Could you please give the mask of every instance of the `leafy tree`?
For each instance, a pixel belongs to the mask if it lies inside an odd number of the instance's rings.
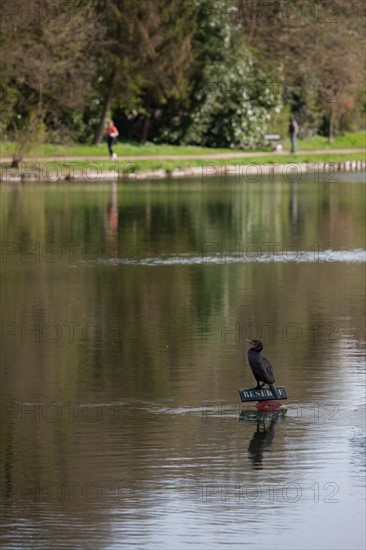
[[[1,39],[3,54],[0,68],[3,76],[3,88],[6,92],[7,120],[13,126],[18,143],[14,164],[18,163],[34,141],[40,138],[46,128],[56,127],[64,113],[84,108],[87,101],[88,84],[91,78],[94,65],[91,49],[96,36],[97,27],[88,3],[79,2],[70,12],[70,6],[61,0],[55,0],[50,10],[50,3],[45,0],[40,0],[30,9],[24,12],[24,5],[20,11],[3,12]],[[89,56],[84,55],[89,51]]]
[[[327,133],[330,140],[339,127],[357,129],[365,110],[364,81],[364,32],[365,4],[360,0],[290,0],[144,0],[76,0],[72,2],[40,0],[31,4],[3,2],[0,21],[1,73],[0,130],[19,141],[14,163],[24,156],[32,143],[45,138],[101,141],[107,115],[117,114],[141,142],[150,139],[156,142],[182,143],[249,148],[260,145],[266,128],[271,126],[271,115],[275,116],[274,126],[280,124],[281,92],[287,118],[289,109],[297,114],[303,135],[319,132]]]
[[[327,132],[331,140],[335,128],[342,115],[352,112],[357,116],[357,109],[360,110],[360,97],[364,86],[365,66],[364,48],[365,42],[365,18],[366,6],[362,0],[319,0],[313,3],[306,0],[273,0],[269,3],[258,0],[235,0],[235,11],[229,16],[241,25],[250,46],[257,48],[268,58],[283,63],[287,95],[286,99],[299,114],[301,126],[316,132],[325,124]]]
[[[201,90],[203,102],[199,102],[197,107],[192,114],[192,122],[184,138],[184,142],[213,147],[226,147],[250,149],[263,144],[264,136],[270,116],[271,110],[281,107],[281,95],[277,88],[273,88],[270,76],[256,66],[248,53],[246,58],[239,60],[231,66],[223,65],[213,67],[218,84]],[[212,67],[208,66],[206,72],[212,75]]]
[[[111,0],[107,0],[104,23],[108,30],[108,36],[105,61],[110,68],[105,84],[103,107],[97,132],[95,138],[95,143],[99,142],[104,127],[105,119],[113,103],[122,105],[126,114],[137,118],[143,116],[144,122],[141,136],[142,142],[147,138],[151,116],[172,97],[178,101],[183,101],[189,89],[188,71],[192,62],[191,39],[191,20],[194,6],[191,0],[151,0],[138,2]]]
[[[230,19],[224,17],[230,5],[227,1],[219,0],[215,3],[204,0],[197,4],[195,32],[193,40],[196,61],[192,74],[193,83],[189,107],[186,111],[178,113],[161,125],[159,140],[189,143],[214,147],[251,148],[262,144],[265,131],[272,110],[281,108],[281,91],[279,86],[273,86],[273,74],[274,68],[257,58],[250,52],[239,26],[234,24]],[[280,68],[277,67],[277,82],[280,81]]]

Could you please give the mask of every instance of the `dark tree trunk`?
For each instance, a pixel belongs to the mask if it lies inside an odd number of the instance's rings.
[[[116,68],[114,68],[111,75],[108,86],[107,95],[106,95],[99,123],[93,142],[96,146],[100,141],[102,137],[105,126],[105,121],[107,114],[110,109],[113,98],[114,90],[116,82],[117,76],[117,72]]]
[[[329,124],[329,130],[328,139],[329,143],[332,143],[334,138],[334,128],[335,116],[333,110],[330,111]]]
[[[142,134],[141,141],[143,143],[145,143],[147,139],[148,135],[149,128],[150,122],[150,114],[148,114],[147,116],[146,114],[144,121]]]

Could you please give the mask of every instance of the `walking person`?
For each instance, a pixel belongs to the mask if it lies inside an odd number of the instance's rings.
[[[296,139],[298,134],[299,128],[298,124],[293,114],[290,117],[289,131],[291,142],[291,153],[296,153]]]
[[[109,122],[105,132],[108,146],[108,148],[111,160],[115,159],[117,158],[117,154],[113,152],[113,146],[116,142],[116,138],[119,136],[119,132],[113,121],[114,120],[109,120]]]

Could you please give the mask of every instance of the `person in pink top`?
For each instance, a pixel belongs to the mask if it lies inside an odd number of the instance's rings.
[[[119,136],[119,132],[113,121],[114,120],[109,120],[109,122],[105,132],[106,137],[107,141],[110,158],[113,159],[117,158],[117,154],[113,152],[113,146],[116,142],[116,138]]]

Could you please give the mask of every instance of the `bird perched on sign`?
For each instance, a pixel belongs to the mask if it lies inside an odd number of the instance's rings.
[[[261,341],[257,340],[250,340],[246,339],[245,341],[249,343],[253,346],[248,351],[248,360],[254,376],[257,382],[256,390],[263,388],[265,384],[268,384],[271,392],[276,399],[279,399],[280,397],[277,387],[275,385],[275,379],[272,366],[269,360],[263,355],[261,353],[263,349],[263,345]]]

